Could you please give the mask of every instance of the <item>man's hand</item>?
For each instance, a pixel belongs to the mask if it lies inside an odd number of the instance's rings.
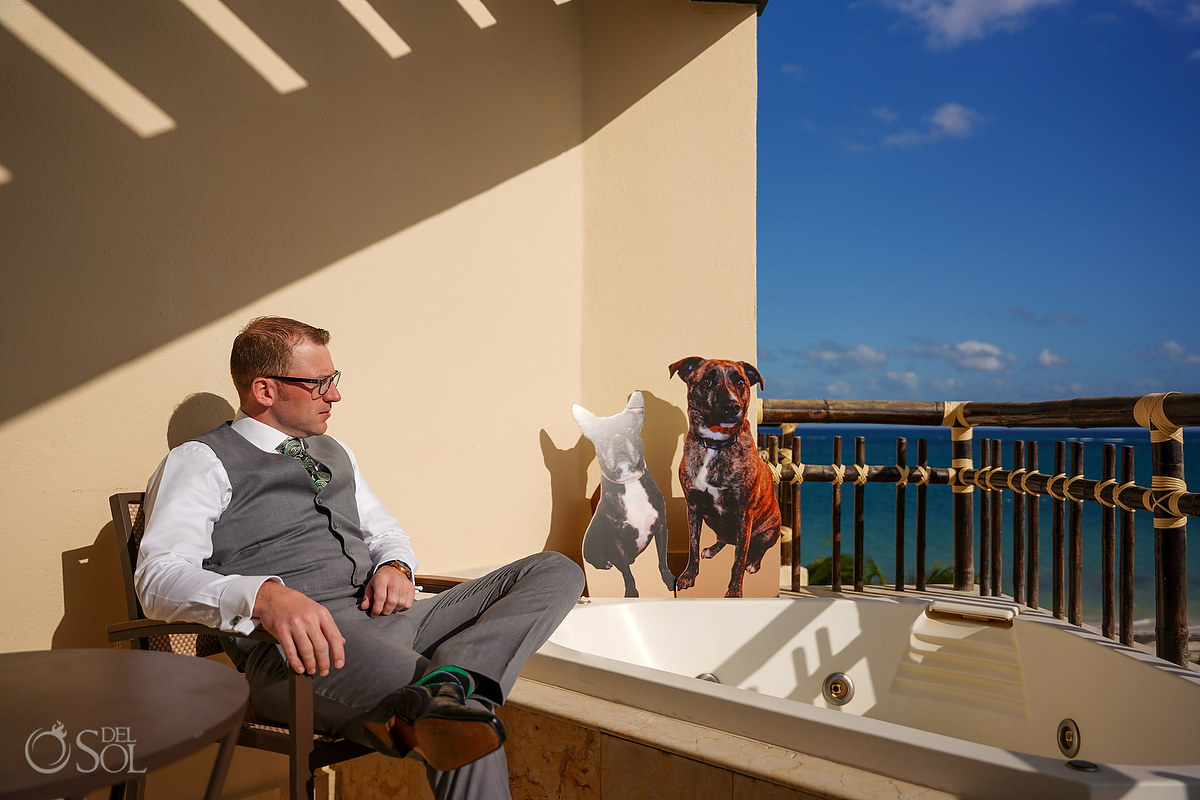
[[[265,581],[256,596],[253,612],[263,627],[277,639],[291,668],[298,673],[328,675],[331,666],[341,669],[345,662],[344,645],[345,640],[327,609],[303,594],[274,581]]]
[[[396,611],[404,611],[411,607],[415,598],[415,586],[399,569],[389,565],[385,565],[377,570],[368,583],[360,608],[367,611],[371,617],[390,614]]]

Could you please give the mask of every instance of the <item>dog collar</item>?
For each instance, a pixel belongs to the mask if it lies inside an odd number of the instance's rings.
[[[696,437],[705,449],[717,451],[723,449],[732,443],[737,440],[738,436],[731,436],[723,441],[719,441],[700,436]]]

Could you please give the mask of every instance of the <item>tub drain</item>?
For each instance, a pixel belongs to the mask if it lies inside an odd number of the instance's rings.
[[[1067,759],[1073,759],[1080,751],[1080,734],[1078,726],[1073,719],[1067,718],[1059,723],[1056,736],[1059,750]]]
[[[853,682],[848,675],[839,672],[830,674],[823,682],[822,691],[824,697],[831,705],[838,706],[844,705],[852,699],[854,692]]]

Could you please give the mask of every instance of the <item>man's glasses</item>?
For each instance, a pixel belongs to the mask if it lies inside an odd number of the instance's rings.
[[[317,396],[324,396],[330,389],[338,384],[341,375],[340,370],[327,377],[319,379],[315,378],[304,378],[285,376],[279,376],[269,375],[264,377],[276,380],[308,384],[316,386]]]

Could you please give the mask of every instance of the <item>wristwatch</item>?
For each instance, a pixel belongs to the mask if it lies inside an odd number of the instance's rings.
[[[409,566],[401,560],[391,560],[379,564],[376,568],[376,572],[383,567],[390,566],[395,568],[405,575],[407,579],[411,582],[413,581],[413,575]]]

